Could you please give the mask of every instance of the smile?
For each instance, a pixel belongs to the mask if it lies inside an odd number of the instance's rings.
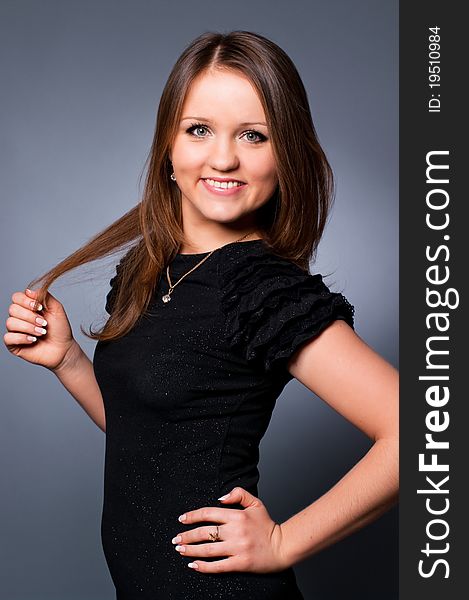
[[[206,189],[213,193],[224,195],[229,195],[234,194],[238,192],[248,184],[234,180],[225,181],[221,182],[208,178],[201,180],[203,184]]]
[[[203,180],[213,187],[220,187],[224,189],[233,187],[238,186],[244,185],[244,183],[235,180],[231,180],[222,182],[214,180],[208,178]]]

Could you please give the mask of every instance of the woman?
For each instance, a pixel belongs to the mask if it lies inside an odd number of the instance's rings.
[[[281,49],[265,37],[245,31],[202,34],[187,47],[172,70],[160,102],[142,202],[41,278],[41,289],[13,293],[4,341],[11,353],[52,370],[107,436],[101,540],[119,599],[302,598],[292,566],[377,518],[398,500],[398,379],[396,370],[361,340],[354,330],[354,308],[342,294],[328,289],[321,275],[308,272],[333,202],[332,172],[316,136],[304,87],[293,63]],[[375,441],[370,451],[330,491],[282,524],[274,522],[257,493],[259,446],[278,396],[291,378],[296,378]],[[99,332],[89,330],[88,337],[98,340],[92,364],[73,337],[63,306],[48,290],[53,281],[68,270],[125,248],[105,303],[110,318]]]

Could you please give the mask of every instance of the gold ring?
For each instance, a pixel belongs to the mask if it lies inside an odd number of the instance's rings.
[[[219,528],[220,527],[216,526],[216,533],[209,532],[209,535],[210,541],[215,542],[220,540],[219,533]]]

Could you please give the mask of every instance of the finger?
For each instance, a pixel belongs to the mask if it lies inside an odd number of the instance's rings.
[[[47,312],[51,312],[52,314],[63,311],[64,308],[60,301],[49,291],[47,291],[46,294],[45,300],[44,300],[47,305],[45,308]],[[34,291],[26,289],[26,293],[30,293],[30,297],[29,301],[34,300],[38,294],[38,290]],[[42,310],[42,306],[39,310]]]
[[[179,521],[185,524],[189,524],[204,521],[210,521],[222,523],[238,519],[240,510],[228,509],[216,507],[205,507],[192,511],[188,511],[178,518]]]
[[[30,323],[34,323],[36,325],[43,326],[47,326],[47,320],[42,317],[32,310],[19,305],[19,304],[12,303],[9,307],[9,315],[16,318],[21,319]]]
[[[182,544],[195,543],[195,542],[211,540],[210,534],[216,532],[216,527],[218,527],[218,533],[220,538],[223,539],[223,525],[219,526],[210,526],[199,527],[182,533],[177,534],[174,539],[179,538],[174,543]]]
[[[197,556],[202,557],[211,557],[230,556],[232,552],[230,550],[228,542],[212,542],[204,544],[189,545],[179,544],[175,546],[175,550],[184,555],[193,557]]]
[[[194,570],[203,573],[218,573],[223,572],[243,570],[239,565],[239,561],[237,557],[232,556],[227,558],[215,561],[210,561],[210,562],[199,560],[193,561],[188,564],[196,566],[189,568],[194,568]]]
[[[25,334],[12,332],[8,332],[4,334],[4,341],[5,345],[10,346],[25,344],[31,344],[37,341],[37,336],[32,336]]]
[[[237,503],[241,504],[244,508],[248,508],[254,506],[260,505],[262,504],[261,500],[249,492],[245,489],[241,487],[235,487],[232,491],[218,499],[219,501],[227,503]]]
[[[26,333],[36,337],[44,335],[47,331],[46,329],[42,327],[15,317],[10,316],[6,320],[6,324],[7,330],[11,332]]]
[[[12,302],[19,305],[32,310],[42,310],[42,305],[37,303],[35,299],[28,297],[25,293],[21,292],[15,292],[12,296]]]

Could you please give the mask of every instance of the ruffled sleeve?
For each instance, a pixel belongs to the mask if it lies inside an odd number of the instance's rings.
[[[291,262],[270,253],[265,253],[258,256],[240,256],[236,264],[227,264],[222,274],[222,303],[225,313],[225,338],[230,347],[237,350],[249,362],[268,372],[285,369],[289,359],[302,344],[317,335],[336,319],[344,320],[354,329],[354,308],[344,295],[330,290],[324,282],[321,274],[310,275]]]

